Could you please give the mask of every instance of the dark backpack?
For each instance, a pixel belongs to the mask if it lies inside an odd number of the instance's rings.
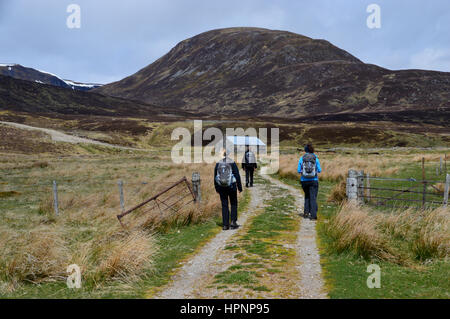
[[[249,151],[245,153],[246,163],[247,164],[254,164],[256,163],[256,159],[254,153],[250,151]]]
[[[316,157],[313,153],[308,153],[303,156],[302,172],[302,176],[306,178],[312,178],[316,177],[317,174],[316,169]]]
[[[215,178],[216,183],[220,186],[225,187],[230,187],[235,181],[234,175],[233,175],[231,163],[227,162],[225,158],[224,160],[221,160],[218,164],[217,170],[217,174]]]

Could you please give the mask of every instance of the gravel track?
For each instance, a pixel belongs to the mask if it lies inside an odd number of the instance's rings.
[[[83,143],[88,144],[92,144],[107,147],[109,147],[126,150],[139,150],[139,149],[120,146],[106,143],[97,141],[90,139],[69,135],[53,129],[42,128],[11,122],[6,122],[0,121],[0,124],[6,125],[17,128],[26,130],[30,130],[39,131],[47,134],[51,137],[53,141],[58,142],[63,142],[75,144]]]
[[[316,222],[308,219],[303,219],[301,222],[300,228],[297,239],[297,245],[296,249],[299,260],[299,264],[298,268],[300,273],[300,278],[298,285],[302,296],[306,299],[320,299],[327,298],[327,294],[325,292],[320,261],[320,257],[316,243]],[[266,176],[270,181],[278,186],[287,190],[296,198],[296,204],[299,214],[303,212],[304,197],[300,195],[300,191],[294,187],[285,184],[280,181],[269,176]]]
[[[259,185],[249,189],[251,193],[251,197],[248,209],[246,212],[238,216],[238,222],[241,226],[238,230],[232,230],[222,231],[206,244],[199,253],[195,255],[183,265],[179,271],[171,278],[171,283],[161,292],[154,297],[156,299],[166,299],[209,298],[214,296],[206,296],[202,295],[202,287],[203,283],[207,282],[206,278],[216,274],[226,269],[231,261],[233,256],[224,254],[223,251],[227,244],[228,240],[242,232],[247,221],[250,217],[258,213],[258,208],[263,206],[265,197],[263,196],[262,187]]]
[[[233,264],[233,255],[223,251],[229,242],[244,231],[246,223],[250,218],[262,212],[265,205],[265,201],[271,198],[270,192],[265,191],[265,185],[256,184],[254,188],[250,188],[251,198],[247,212],[237,216],[241,227],[237,230],[222,231],[212,239],[195,255],[190,258],[172,277],[169,284],[153,298],[162,299],[181,299],[222,297],[220,290],[206,286],[215,275],[224,271]],[[297,236],[296,249],[298,260],[297,266],[299,277],[293,280],[297,280],[298,293],[296,295],[306,299],[312,299],[327,298],[324,288],[321,272],[320,258],[316,244],[316,235],[315,222],[303,218]],[[262,177],[279,187],[285,189],[296,198],[297,211],[302,212],[303,198],[299,190],[267,175]]]

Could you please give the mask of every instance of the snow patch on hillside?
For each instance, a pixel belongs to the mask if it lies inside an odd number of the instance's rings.
[[[54,74],[49,72],[37,69],[32,69],[43,74],[46,74],[55,78],[56,78],[64,83],[73,89],[78,88],[86,88],[90,89],[102,86],[104,84],[90,83],[80,83],[69,80],[65,80]],[[0,67],[8,67],[9,71],[13,70],[10,68],[17,66],[18,66],[18,64],[8,63],[0,63]],[[37,83],[45,84],[42,81],[35,80],[36,84]]]
[[[84,87],[91,88],[95,87],[102,86],[102,84],[84,83],[72,82],[74,81],[68,80],[61,80],[63,81],[70,86]]]

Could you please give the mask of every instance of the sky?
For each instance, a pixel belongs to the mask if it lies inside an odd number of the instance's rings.
[[[206,31],[219,28],[247,26],[289,31],[317,39],[324,39],[345,50],[365,62],[396,70],[416,68],[450,72],[450,0],[289,0],[123,0],[0,0],[0,63],[15,63],[53,73],[63,78],[83,82],[108,83],[119,80],[134,73],[150,64],[165,54],[180,41]],[[380,9],[381,28],[369,28],[366,21],[370,14],[366,11],[369,4],[377,4]],[[80,9],[80,28],[69,28],[66,23],[69,16],[67,9],[70,4],[78,4]]]

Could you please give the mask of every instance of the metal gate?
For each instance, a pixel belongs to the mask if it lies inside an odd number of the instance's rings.
[[[130,209],[116,216],[117,217],[122,226],[126,227],[122,220],[124,217],[134,212],[138,212],[139,210],[140,215],[145,215],[155,211],[159,212],[160,216],[176,214],[177,213],[189,204],[196,201],[196,197],[190,184],[186,177],[183,178],[166,188],[150,198]]]

